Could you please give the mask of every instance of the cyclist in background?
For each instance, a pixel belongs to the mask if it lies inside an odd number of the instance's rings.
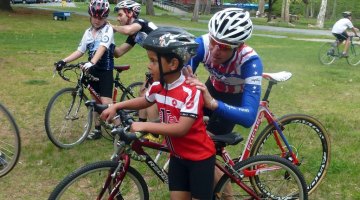
[[[345,40],[345,46],[342,55],[344,57],[348,57],[348,51],[350,43],[350,38],[347,32],[347,29],[352,29],[353,33],[354,31],[355,36],[358,36],[356,32],[357,29],[354,27],[351,21],[352,19],[351,12],[347,11],[346,11],[342,13],[343,17],[343,18],[337,21],[334,25],[332,29],[332,33],[335,37],[337,40],[337,44],[335,45],[338,45],[344,42]]]
[[[86,29],[81,41],[76,51],[75,51],[67,57],[55,63],[56,70],[60,70],[68,63],[73,61],[81,57],[88,51],[88,62],[82,66],[82,70],[89,73],[95,77],[99,78],[99,81],[91,81],[90,84],[100,96],[103,104],[112,104],[113,76],[114,61],[113,57],[115,45],[114,40],[114,33],[112,27],[108,24],[106,19],[108,16],[110,9],[110,3],[106,0],[91,0],[88,10],[90,17],[91,28]],[[101,139],[101,127],[98,114],[94,112],[95,129],[88,135],[88,139]]]
[[[139,18],[139,16],[141,9],[141,5],[135,1],[129,0],[125,0],[119,2],[114,9],[117,14],[117,20],[121,26],[112,25],[114,31],[128,36],[125,42],[115,49],[114,57],[118,58],[122,56],[133,48],[138,43],[141,47],[143,42],[149,33],[158,27],[152,22]],[[156,110],[156,106],[152,106],[154,107],[139,111],[139,121],[147,121],[147,118],[154,120],[158,118]],[[144,96],[145,94],[145,84],[142,89],[142,93],[139,95]]]
[[[102,119],[107,120],[111,120],[115,115],[117,109],[142,109],[150,106],[156,103],[159,109],[160,119],[162,123],[146,122],[133,122],[130,130],[134,132],[142,131],[159,134],[166,136],[166,141],[170,151],[170,161],[168,174],[170,194],[171,199],[212,199],[213,184],[215,161],[215,148],[214,144],[206,132],[205,125],[203,121],[203,99],[201,91],[197,90],[195,86],[191,86],[185,82],[186,78],[182,75],[181,70],[185,64],[196,51],[198,44],[194,41],[195,37],[180,28],[162,27],[150,33],[144,42],[144,47],[147,51],[148,57],[150,61],[148,68],[155,82],[150,87],[147,92],[145,97],[140,97],[123,102],[119,102],[105,110],[101,115]]]

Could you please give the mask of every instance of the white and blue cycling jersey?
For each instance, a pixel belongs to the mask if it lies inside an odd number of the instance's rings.
[[[245,127],[249,127],[254,123],[258,109],[261,96],[261,85],[263,66],[258,54],[250,47],[244,44],[234,52],[234,54],[226,63],[218,65],[211,63],[209,48],[209,35],[207,34],[197,38],[196,41],[199,45],[196,56],[191,59],[188,64],[192,66],[194,74],[200,62],[202,62],[207,70],[210,74],[209,79],[213,88],[210,92],[214,91],[222,96],[229,96],[229,98],[238,98],[238,100],[229,100],[236,103],[229,104],[222,101],[218,100],[218,107],[214,112],[219,116],[234,123],[239,124]]]
[[[77,50],[83,53],[87,52],[88,50],[88,61],[90,61],[95,54],[99,46],[103,46],[107,48],[103,55],[100,59],[96,64],[95,67],[99,69],[106,70],[113,70],[114,66],[114,62],[113,58],[115,46],[114,40],[114,36],[112,27],[108,24],[106,24],[106,25],[97,31],[95,36],[93,36],[92,32],[93,28],[91,27],[86,30],[79,45]]]

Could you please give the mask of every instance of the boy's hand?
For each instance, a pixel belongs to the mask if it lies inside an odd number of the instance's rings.
[[[110,123],[111,123],[116,114],[116,108],[114,106],[110,106],[112,107],[109,107],[101,113],[100,117],[101,119]]]
[[[139,132],[143,131],[142,127],[143,127],[144,122],[134,122],[131,124],[130,131],[131,132]]]
[[[92,62],[86,62],[85,64],[81,66],[81,68],[84,72],[88,72],[90,68],[94,65]]]

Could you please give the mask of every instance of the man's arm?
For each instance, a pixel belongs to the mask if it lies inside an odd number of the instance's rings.
[[[112,25],[113,28],[115,32],[118,32],[125,35],[132,35],[138,32],[142,28],[140,24],[136,23],[135,23],[128,25],[118,26]]]
[[[119,58],[120,57],[126,53],[130,50],[131,50],[133,46],[127,43],[124,43],[118,47],[115,48],[114,55],[115,58]]]

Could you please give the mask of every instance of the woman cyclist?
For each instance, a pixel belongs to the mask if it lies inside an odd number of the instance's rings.
[[[87,50],[88,52],[88,62],[82,66],[82,70],[83,70],[100,79],[97,81],[91,81],[90,84],[100,96],[103,104],[112,104],[113,76],[114,61],[113,58],[115,45],[114,43],[113,28],[107,23],[106,19],[108,16],[110,9],[110,3],[106,0],[91,0],[91,1],[88,7],[88,12],[90,16],[91,27],[85,30],[81,41],[76,51],[75,51],[67,57],[55,63],[56,70],[61,70],[66,63],[74,61],[84,55]],[[95,129],[88,135],[88,139],[97,139],[101,138],[101,127],[98,115],[95,111],[94,119],[95,123]]]

